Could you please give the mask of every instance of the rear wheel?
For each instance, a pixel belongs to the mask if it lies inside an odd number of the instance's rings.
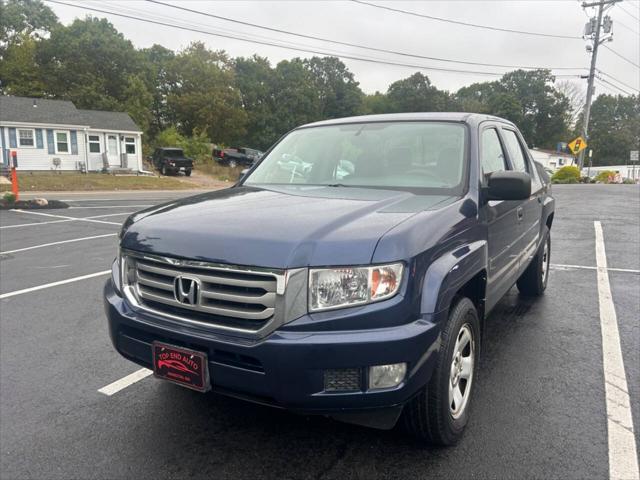
[[[539,296],[543,294],[547,285],[549,273],[551,246],[550,232],[545,226],[544,239],[535,257],[532,259],[530,264],[517,281],[518,290],[524,295],[529,296]]]
[[[473,391],[475,372],[479,351],[479,321],[476,309],[472,301],[467,298],[461,298],[452,305],[447,323],[443,329],[440,339],[440,347],[434,372],[428,384],[404,408],[403,417],[405,428],[414,436],[423,441],[437,445],[447,446],[456,444],[461,438],[469,418],[470,403]]]

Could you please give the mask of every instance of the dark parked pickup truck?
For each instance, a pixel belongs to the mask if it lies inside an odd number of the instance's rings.
[[[240,166],[250,167],[259,160],[263,153],[254,149],[243,147],[235,147],[237,148],[215,149],[213,151],[213,159],[220,164],[234,168]]]
[[[119,254],[104,293],[111,338],[116,349],[129,360],[154,370],[156,376],[203,392],[208,390],[307,414],[318,414],[379,428],[392,428],[400,418],[410,433],[433,444],[456,444],[467,424],[477,375],[485,317],[515,283],[523,295],[541,296],[547,284],[554,205],[548,185],[542,183],[521,135],[512,123],[492,116],[458,113],[412,113],[345,118],[306,125],[286,134],[234,187],[172,202],[131,215],[122,227]]]
[[[185,156],[183,150],[179,148],[158,148],[153,152],[152,160],[153,166],[160,171],[162,175],[176,174],[183,171],[186,176],[190,176],[193,168],[193,159]]]

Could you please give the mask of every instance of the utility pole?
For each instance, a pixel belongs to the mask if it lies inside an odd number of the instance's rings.
[[[605,35],[611,32],[612,23],[611,19],[607,16],[603,26],[603,15],[606,7],[608,8],[614,4],[622,0],[603,0],[601,1],[587,3],[586,1],[582,3],[582,8],[598,7],[597,17],[591,18],[585,27],[584,37],[593,39],[592,45],[587,45],[587,51],[591,46],[591,58],[586,99],[584,110],[582,133],[584,139],[588,142],[588,128],[589,124],[592,99],[594,91],[594,85],[597,55],[599,45],[604,42],[613,40],[612,35],[601,37],[601,31],[604,26]],[[580,170],[582,170],[584,163],[585,150],[581,150],[578,161]]]

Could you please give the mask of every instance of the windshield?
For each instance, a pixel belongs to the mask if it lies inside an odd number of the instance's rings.
[[[451,193],[461,193],[464,184],[466,128],[461,124],[441,122],[388,122],[384,123],[360,123],[303,128],[292,132],[280,141],[243,183],[247,185],[318,185],[408,189],[430,189],[447,190]]]
[[[183,154],[183,150],[179,149],[165,149],[164,151],[164,155],[169,157],[180,157],[184,156]]]

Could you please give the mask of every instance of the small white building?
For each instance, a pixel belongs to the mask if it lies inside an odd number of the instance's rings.
[[[534,160],[542,164],[546,168],[555,171],[562,167],[570,165],[577,165],[576,159],[573,155],[556,151],[543,149],[534,148],[529,150]]]
[[[80,110],[70,101],[8,96],[0,96],[0,157],[3,166],[7,166],[13,153],[17,152],[18,170],[49,171],[49,170],[82,171],[124,170],[139,171],[143,169],[142,158],[141,131],[127,113],[87,110]]]

